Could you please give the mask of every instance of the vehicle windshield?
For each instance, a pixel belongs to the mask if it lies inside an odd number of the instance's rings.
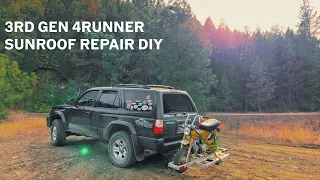
[[[165,114],[176,113],[174,114],[180,113],[195,112],[195,109],[191,101],[187,95],[181,94],[175,94],[171,93],[173,94],[163,94],[162,99],[163,97],[163,106],[164,114]]]

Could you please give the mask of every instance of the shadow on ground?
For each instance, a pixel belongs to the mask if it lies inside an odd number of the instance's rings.
[[[87,156],[91,158],[98,157],[102,161],[107,164],[111,164],[111,160],[109,159],[108,150],[108,144],[95,139],[86,138],[80,139],[78,137],[74,138],[72,137],[67,140],[67,144],[60,148],[65,148],[76,152],[77,150],[81,155],[81,150],[85,148],[89,149],[88,150],[88,154],[82,156]],[[137,168],[154,168],[154,167],[158,168],[162,168],[166,169],[169,162],[173,157],[173,155],[169,156],[165,156],[161,154],[157,153],[153,151],[145,151],[145,159],[142,161],[138,162],[132,167],[130,167],[134,169]]]

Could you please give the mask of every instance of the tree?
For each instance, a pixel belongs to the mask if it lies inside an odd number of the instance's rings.
[[[300,63],[299,68],[295,75],[297,93],[296,97],[297,101],[300,105],[301,109],[305,111],[314,111],[318,109],[320,105],[320,100],[319,102],[320,95],[319,91],[315,89],[320,86],[319,71],[320,62],[319,55],[319,49],[320,42],[315,36],[316,33],[319,32],[319,22],[320,16],[317,15],[317,11],[314,11],[314,6],[313,8],[308,0],[303,0],[303,3],[300,8],[300,14],[299,16],[301,20],[299,24],[298,30],[298,34],[296,40],[294,49],[297,59]]]
[[[210,17],[209,16],[206,20],[204,25],[203,26],[205,32],[208,39],[212,45],[215,43],[215,39],[213,38],[216,36],[214,36],[216,32],[216,28]]]
[[[0,54],[0,87],[1,91],[0,96],[1,103],[0,104],[0,119],[4,119],[6,118],[8,114],[8,110],[14,106],[14,105],[19,106],[20,106],[19,102],[27,95],[31,93],[32,91],[31,87],[35,84],[36,80],[36,77],[34,73],[28,75],[20,70],[17,62],[15,61],[10,61],[7,55],[3,54]]]
[[[298,30],[299,34],[301,34],[309,38],[312,36],[314,36],[320,33],[320,16],[313,6],[311,4],[309,0],[303,0],[303,2],[301,6],[300,7],[300,12],[299,17],[301,20],[299,24],[298,25]]]
[[[298,31],[288,30],[284,32],[282,26],[273,26],[269,31],[264,31],[259,28],[251,32],[247,26],[244,30],[230,30],[227,23],[222,21],[216,26],[208,16],[203,26],[198,20],[186,0],[79,0],[75,1],[65,0],[2,0],[0,4],[0,53],[5,53],[12,59],[17,60],[21,70],[28,73],[33,72],[37,74],[37,83],[32,88],[32,94],[27,95],[22,102],[15,101],[29,111],[46,112],[53,105],[65,102],[77,89],[81,92],[90,87],[114,85],[121,83],[164,84],[188,91],[202,111],[239,111],[255,110],[274,111],[280,104],[285,110],[306,111],[315,111],[320,109],[320,42],[317,35],[320,28],[320,20],[319,16],[308,0],[304,0],[300,9]],[[79,50],[47,50],[35,51],[31,50],[11,51],[4,51],[4,40],[9,38],[27,38],[80,39],[84,38],[109,39],[132,39],[136,42],[140,39],[163,39],[160,50],[138,50],[122,51],[106,50],[101,51]],[[68,21],[71,26],[76,21],[143,21],[145,25],[143,33],[121,33],[117,32],[97,33],[90,32],[80,33],[72,31],[65,33],[40,33],[36,31],[29,33],[5,33],[3,27],[5,21],[32,21],[36,24],[40,21]]]
[[[215,102],[214,107],[216,110],[223,111],[229,111],[233,110],[232,107],[234,101],[232,95],[232,90],[230,87],[229,81],[228,81],[227,77],[227,73],[225,72],[222,77],[222,78],[219,82],[218,86],[219,92],[217,95],[217,102]]]
[[[268,77],[266,75],[263,64],[263,63],[258,56],[254,58],[250,68],[250,76],[246,85],[248,89],[247,98],[246,98],[248,103],[253,109],[257,108],[260,113],[262,109],[262,108],[265,104],[268,101],[272,100],[274,98],[274,94],[275,83]]]

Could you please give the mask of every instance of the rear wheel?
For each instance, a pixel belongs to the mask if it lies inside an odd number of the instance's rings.
[[[187,163],[187,160],[188,148],[180,148],[176,153],[174,156],[174,157],[173,161],[174,165],[180,166]],[[176,170],[180,173],[182,173],[186,171],[187,169],[187,167],[185,167],[179,170]],[[188,162],[190,160],[189,158]]]
[[[117,166],[118,167],[128,167],[133,165],[136,161],[136,160],[131,139],[129,135],[124,131],[118,131],[111,136],[108,146],[109,156],[113,164]]]

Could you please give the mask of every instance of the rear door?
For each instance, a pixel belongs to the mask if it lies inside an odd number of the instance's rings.
[[[188,122],[191,123],[194,119],[194,118],[197,114],[197,110],[194,104],[194,103],[189,95],[184,93],[162,93],[162,106],[164,125],[164,135],[165,142],[169,142],[177,140],[181,140],[181,139],[183,135],[183,126],[189,114]],[[195,124],[197,123],[196,121]]]
[[[93,112],[92,121],[92,128],[91,130],[94,137],[103,137],[103,133],[106,128],[111,121],[118,120],[119,118],[120,98],[120,92],[116,90],[103,90],[100,96],[97,101],[96,106]]]
[[[124,89],[123,92],[123,99],[124,99],[122,107],[120,111],[121,117],[123,119],[133,124],[138,135],[147,136],[145,137],[152,136],[153,136],[153,127],[154,121],[156,118],[155,108],[155,104],[157,104],[157,93],[154,91],[147,89]]]

